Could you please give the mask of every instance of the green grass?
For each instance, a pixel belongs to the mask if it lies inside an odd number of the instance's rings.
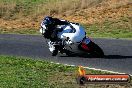
[[[85,31],[87,31],[87,35],[93,37],[100,37],[115,38],[132,38],[132,24],[131,22],[132,18],[126,17],[124,17],[118,20],[110,21],[106,21],[103,23],[99,23],[101,24],[97,23],[90,25],[84,25],[87,30]]]
[[[77,73],[78,67],[65,66],[61,64],[58,65],[58,64],[51,63],[43,60],[34,60],[30,58],[20,57],[9,56],[5,56],[1,55],[0,58],[0,88],[78,88],[80,87],[76,82],[75,78],[77,77]],[[123,85],[117,84],[110,84],[112,85],[106,84],[89,84],[82,87],[85,88],[86,86],[90,88],[100,88],[105,87],[103,88],[111,87],[109,88],[121,87],[123,88],[128,87],[132,87],[132,85],[130,84],[121,84]],[[109,74],[110,73],[100,71],[96,71],[87,69],[87,74],[105,74],[105,73]]]
[[[56,76],[58,74],[63,74],[64,76],[65,72],[71,72],[75,70],[75,68],[68,66],[54,64],[48,63],[50,62],[42,61],[32,60],[28,58],[17,57],[9,56],[11,57],[7,56],[0,56],[0,88],[9,88],[7,87],[14,88],[26,88],[24,87],[29,88],[29,87],[32,88],[38,88],[42,87],[40,88],[49,87],[47,86],[52,87],[55,85],[51,84],[50,85],[50,80],[52,80],[51,77]]]

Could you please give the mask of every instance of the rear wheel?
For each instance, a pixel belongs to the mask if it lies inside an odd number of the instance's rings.
[[[104,57],[104,52],[103,51],[97,44],[93,43],[92,47],[93,45],[92,49],[92,52],[90,54],[96,57],[101,57],[99,58]]]
[[[96,44],[94,42],[90,41],[89,44],[87,44],[83,43],[85,44],[81,43],[78,48],[81,50],[86,51],[84,52],[88,52],[88,57],[90,54],[90,57],[101,57],[99,58],[104,57],[104,53],[102,49]],[[86,56],[87,56],[87,55],[86,54]]]

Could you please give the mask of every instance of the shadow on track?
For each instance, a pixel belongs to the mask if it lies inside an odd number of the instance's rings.
[[[105,57],[103,58],[108,59],[125,59],[132,58],[132,56],[128,56],[116,55],[105,55]]]
[[[99,58],[101,57],[97,57],[92,55],[80,55],[74,54],[70,56],[65,55],[67,56],[59,56],[62,57],[74,57],[87,58]]]
[[[105,55],[104,58],[101,59],[125,59],[132,58],[132,56],[128,56],[116,55]],[[89,58],[97,58],[99,57],[93,56],[78,56],[80,55],[76,56],[78,55],[75,55],[71,56],[59,56],[62,57],[76,57]]]

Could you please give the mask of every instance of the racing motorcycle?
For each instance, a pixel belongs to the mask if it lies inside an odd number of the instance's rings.
[[[62,29],[62,31],[58,32],[57,35],[58,40],[55,42],[50,41],[50,39],[46,39],[47,44],[49,47],[50,53],[51,51],[52,56],[56,56],[58,53],[65,54],[69,56],[78,55],[88,56],[103,57],[104,55],[104,53],[102,49],[90,39],[91,38],[86,37],[86,32],[85,32],[83,27],[80,24],[76,23],[70,23],[67,25],[63,25],[56,27]],[[46,32],[46,28],[43,24],[43,26],[41,26],[40,32],[41,32],[43,36]]]

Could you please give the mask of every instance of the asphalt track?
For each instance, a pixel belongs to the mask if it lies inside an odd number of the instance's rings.
[[[57,63],[60,63],[72,65],[80,65],[92,68],[102,69],[105,70],[109,70],[117,72],[132,74],[132,40],[114,39],[103,39],[99,38],[97,39],[93,39],[93,41],[99,45],[103,50],[105,54],[105,58],[93,58],[75,57],[68,57],[64,55],[59,55],[55,57],[53,57],[51,56],[45,41],[43,37],[40,35],[24,35],[6,34],[0,34],[0,55],[8,55],[23,56],[32,57],[35,59],[41,59],[39,58],[50,61]]]

